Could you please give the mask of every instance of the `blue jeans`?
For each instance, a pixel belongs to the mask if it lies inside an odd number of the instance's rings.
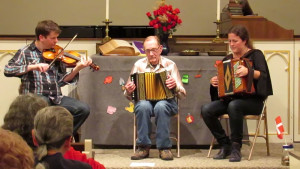
[[[73,130],[73,134],[74,136],[77,132],[77,131],[87,118],[89,116],[90,112],[89,106],[86,104],[78,100],[67,96],[63,96],[63,97],[60,104],[55,104],[51,101],[50,101],[48,97],[42,96],[49,104],[50,105],[54,105],[61,106],[67,109],[72,114],[73,118],[73,126],[74,126]]]
[[[151,146],[151,141],[150,136],[152,128],[151,117],[155,116],[156,132],[156,145],[158,149],[167,149],[172,147],[172,143],[169,137],[170,135],[170,121],[171,117],[178,113],[178,109],[177,104],[175,100],[176,99],[168,99],[170,100],[150,101],[142,100],[137,102],[135,105],[135,112],[137,120],[137,130],[138,134],[137,145],[140,146]]]

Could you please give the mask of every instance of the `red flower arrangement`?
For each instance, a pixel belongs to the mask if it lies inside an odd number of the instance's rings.
[[[146,14],[150,20],[149,25],[150,26],[151,26],[157,30],[159,35],[166,34],[171,34],[176,31],[175,27],[179,24],[179,26],[182,22],[178,15],[180,12],[181,11],[177,8],[173,9],[172,5],[168,5],[163,1],[159,3],[158,8],[153,11],[153,17],[152,14],[149,12],[146,13]]]

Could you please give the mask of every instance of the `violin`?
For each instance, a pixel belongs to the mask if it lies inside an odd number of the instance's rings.
[[[56,47],[49,49],[45,49],[42,54],[45,60],[50,61],[51,61],[50,66],[55,62],[53,61],[59,60],[66,64],[68,68],[69,67],[75,67],[77,62],[81,60],[81,57],[79,53],[75,51],[70,51],[62,53],[63,49],[63,48],[57,45],[54,46]],[[95,71],[97,71],[101,68],[99,66],[93,63],[89,66]]]

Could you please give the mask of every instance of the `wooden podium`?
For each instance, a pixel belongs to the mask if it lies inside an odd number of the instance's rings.
[[[227,35],[228,31],[229,30],[231,26],[241,24],[239,25],[243,25],[248,29],[250,36],[251,39],[270,40],[292,40],[294,35],[294,30],[288,30],[283,28],[277,24],[271,21],[270,21],[262,16],[248,15],[250,16],[234,15],[229,14],[231,13],[225,12],[227,13],[222,13],[221,17],[220,32],[222,36]]]

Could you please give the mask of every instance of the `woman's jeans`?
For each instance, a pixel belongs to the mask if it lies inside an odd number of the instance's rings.
[[[225,101],[217,100],[207,104],[203,105],[201,109],[201,113],[204,121],[209,129],[220,145],[230,144],[229,139],[224,130],[218,118],[220,116],[224,114],[228,114],[229,118],[231,134],[231,142],[236,142],[242,145],[243,131],[243,117],[246,115],[260,115],[263,107],[263,99],[256,97],[249,97],[247,98],[242,98],[236,99],[229,101]]]
[[[173,115],[177,114],[178,108],[177,104],[175,100],[176,99],[168,99],[170,100],[150,101],[142,100],[138,101],[135,105],[135,111],[137,122],[137,130],[138,134],[137,145],[140,146],[151,146],[151,142],[150,135],[152,131],[152,128],[151,117],[155,116],[156,132],[156,145],[158,149],[167,149],[172,147],[172,143],[169,137],[170,135],[170,120]]]

